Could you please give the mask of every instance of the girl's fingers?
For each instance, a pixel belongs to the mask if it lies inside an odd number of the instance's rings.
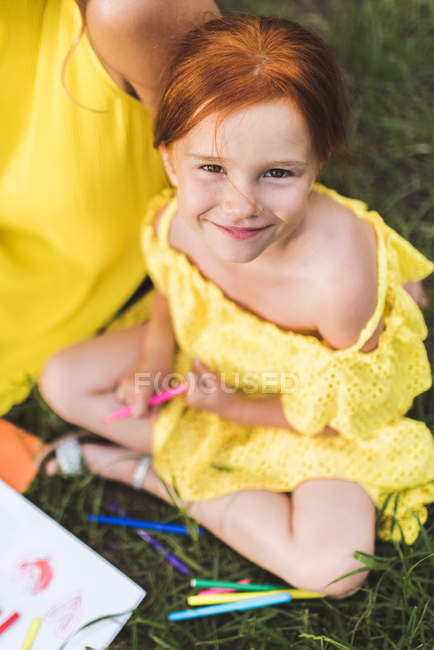
[[[156,405],[152,407],[149,410],[150,419],[154,422],[157,418],[160,410],[160,405]]]
[[[194,392],[196,385],[197,376],[192,372],[190,370],[186,375],[186,381],[188,385],[188,389],[187,394],[190,395]]]
[[[133,417],[138,418],[142,417],[145,415],[147,408],[143,396],[138,396],[135,401],[133,405],[133,414],[132,412]]]
[[[196,358],[195,360],[194,358],[193,365],[195,369],[196,369],[198,373],[207,373],[211,372],[210,368],[205,365],[200,359]]]
[[[138,418],[143,417],[150,414],[150,407],[148,405],[153,392],[149,389],[145,391],[134,392],[134,397],[131,403],[133,406],[133,416]],[[154,408],[156,407],[151,407],[151,409]]]
[[[117,389],[115,394],[117,399],[118,400],[123,403],[125,402],[125,388],[124,383],[125,382],[121,381],[117,388]]]
[[[135,397],[135,387],[134,380],[129,374],[122,377],[116,391],[116,396],[118,400],[129,405],[133,404]]]

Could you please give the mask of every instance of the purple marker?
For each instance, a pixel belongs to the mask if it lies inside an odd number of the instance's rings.
[[[179,558],[178,558],[166,548],[157,540],[150,535],[143,529],[137,529],[136,533],[156,551],[164,555],[164,558],[173,566],[185,575],[189,575],[189,569],[183,564]],[[109,508],[116,514],[120,516],[125,516],[125,513],[114,503],[110,503]]]

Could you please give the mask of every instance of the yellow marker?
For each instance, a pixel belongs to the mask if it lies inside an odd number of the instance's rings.
[[[23,644],[20,650],[30,650],[35,638],[42,620],[39,618],[33,619],[33,621],[28,632]]]
[[[292,598],[292,599],[309,598],[317,598],[324,597],[324,594],[317,593],[303,590],[293,589],[283,589],[279,590],[274,590],[258,592],[241,592],[232,593],[195,595],[187,598],[188,604],[192,606],[220,604],[224,603],[233,602],[250,598],[257,598],[267,595],[283,593],[290,593]]]

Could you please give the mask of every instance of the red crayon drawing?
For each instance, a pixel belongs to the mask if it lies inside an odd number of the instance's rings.
[[[28,590],[33,595],[37,595],[49,586],[53,577],[53,570],[51,566],[49,558],[42,558],[29,562],[25,561],[21,562],[18,567],[21,574],[26,579],[28,586]]]
[[[81,593],[77,593],[62,603],[55,605],[48,611],[44,617],[44,623],[52,624],[56,625],[56,633],[61,636],[64,636],[72,622],[78,615],[81,607],[82,597]]]

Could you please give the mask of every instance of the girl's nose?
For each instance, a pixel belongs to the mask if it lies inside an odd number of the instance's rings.
[[[225,188],[225,192],[223,197],[222,206],[223,211],[229,216],[237,219],[246,218],[252,216],[258,215],[261,209],[253,197],[249,196],[246,192],[242,191],[236,187],[232,186],[228,182],[228,187]]]

